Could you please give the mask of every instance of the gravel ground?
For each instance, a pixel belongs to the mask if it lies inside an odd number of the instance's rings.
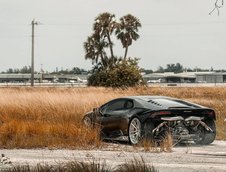
[[[0,149],[0,154],[4,153],[8,157],[9,157],[13,165],[22,164],[27,164],[34,165],[38,163],[44,163],[53,164],[72,160],[85,161],[89,161],[106,162],[106,164],[113,167],[125,162],[129,162],[135,158],[143,158],[146,163],[153,165],[161,172],[176,172],[180,171],[187,172],[192,172],[197,171],[202,172],[206,171],[210,172],[214,171],[219,172],[226,172],[226,141],[216,141],[210,145],[206,146],[199,146],[192,144],[188,146],[183,145],[174,147],[171,152],[162,152],[158,153],[150,152],[144,152],[139,148],[135,148],[131,146],[123,144],[118,144],[106,143],[108,146],[99,150],[73,150],[63,149],[59,150],[37,149],[11,149],[13,150]],[[6,167],[7,165],[0,164],[0,169]]]

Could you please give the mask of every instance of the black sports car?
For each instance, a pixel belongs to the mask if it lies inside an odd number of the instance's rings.
[[[104,138],[117,139],[127,139],[132,144],[137,144],[142,139],[149,139],[155,142],[161,142],[168,134],[172,135],[173,140],[178,142],[185,141],[193,141],[198,144],[206,145],[211,143],[215,140],[216,132],[215,121],[216,119],[214,110],[203,106],[186,101],[169,97],[157,96],[131,96],[129,97],[118,98],[110,101],[98,108],[94,108],[92,112],[89,112],[84,116],[83,121],[85,125],[91,127],[96,125],[101,126],[101,133]]]

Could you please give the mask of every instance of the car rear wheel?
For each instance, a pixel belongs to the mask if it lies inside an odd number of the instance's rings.
[[[154,124],[151,122],[147,122],[144,124],[143,133],[143,137],[145,140],[149,140],[149,141],[153,140],[153,136],[152,132],[154,128]]]
[[[153,125],[153,122],[149,121],[144,124],[143,133],[143,138],[148,141],[152,141],[151,142],[159,144],[160,143],[166,139],[169,133],[168,130],[168,128],[164,127],[161,128],[157,131],[159,132],[154,132],[153,134],[153,130],[155,129],[154,123]]]
[[[140,141],[141,135],[141,123],[139,119],[135,117],[135,118],[132,119],[129,124],[128,130],[128,134],[129,140],[131,144],[136,144]]]
[[[212,129],[212,131],[207,131],[204,127],[200,128],[199,133],[199,139],[193,141],[197,144],[204,145],[212,144],[211,143],[215,140],[216,134],[216,128],[215,123],[213,119],[209,119],[209,120],[204,121],[206,125]]]

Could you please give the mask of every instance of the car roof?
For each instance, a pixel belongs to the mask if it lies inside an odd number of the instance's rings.
[[[169,99],[172,97],[162,96],[153,96],[145,95],[142,95],[138,96],[128,96],[124,98],[133,99],[141,99],[145,101],[151,101],[149,100],[164,98],[162,99],[166,98],[170,98]]]
[[[132,96],[124,97],[128,99],[132,99],[134,100],[138,103],[137,105],[144,108],[156,110],[163,109],[181,108],[203,108],[203,106],[193,103],[179,99],[173,98],[174,97],[160,96],[155,96],[144,95],[140,96]]]

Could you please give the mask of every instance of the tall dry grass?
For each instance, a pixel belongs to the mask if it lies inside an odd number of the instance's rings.
[[[34,166],[29,165],[29,164],[25,165],[21,165],[13,166],[0,170],[3,172],[158,172],[159,170],[152,165],[149,164],[145,162],[143,158],[139,158],[135,158],[132,160],[128,162],[127,161],[122,164],[118,165],[113,168],[110,164],[106,164],[106,162],[102,162],[95,160],[88,162],[81,162],[74,160],[67,162],[62,162],[55,164],[38,164]]]
[[[150,88],[145,87],[137,88],[130,88],[125,90],[121,89],[99,88],[89,88],[0,88],[0,148],[23,148],[46,147],[52,148],[67,147],[74,148],[83,147],[97,147],[101,146],[98,133],[97,131],[87,129],[81,124],[81,120],[84,113],[114,98],[130,95],[159,95],[170,96],[184,99],[204,105],[215,109],[217,116],[217,139],[226,139],[226,124],[223,120],[226,116],[226,88],[221,87],[201,88],[170,88],[166,87]]]

